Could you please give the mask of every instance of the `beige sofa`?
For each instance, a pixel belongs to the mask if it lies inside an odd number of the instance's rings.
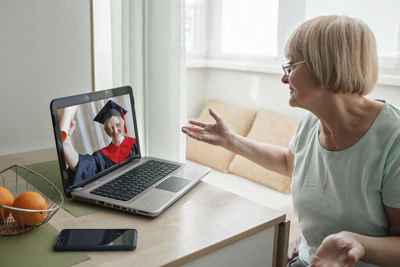
[[[291,178],[269,171],[246,159],[222,148],[210,145],[188,138],[187,143],[187,159],[194,164],[200,164],[208,166],[212,168],[211,173],[206,176],[203,181],[243,197],[272,208],[284,211],[291,223],[289,241],[289,256],[298,245],[301,234],[296,217],[293,211],[292,201],[290,190]],[[213,120],[208,111],[211,106],[218,114],[224,118],[232,130],[241,135],[259,141],[287,147],[298,123],[297,119],[265,110],[257,110],[240,107],[219,102],[211,99],[204,108],[197,119],[201,121],[212,122]]]

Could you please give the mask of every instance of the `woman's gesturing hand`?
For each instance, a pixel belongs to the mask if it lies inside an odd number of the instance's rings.
[[[356,240],[350,236],[346,235],[342,233],[333,234],[326,237],[321,244],[316,253],[311,263],[310,267],[351,267],[364,255],[365,251],[363,246]]]
[[[70,124],[70,128],[68,132],[68,136],[71,136],[75,129],[76,125],[76,121],[73,119],[71,119]]]
[[[182,127],[182,132],[195,139],[201,141],[211,144],[226,147],[230,144],[232,133],[224,119],[217,114],[209,107],[209,112],[211,116],[215,119],[215,123],[207,123],[201,122],[194,120],[189,121],[190,124],[198,127],[186,126]]]

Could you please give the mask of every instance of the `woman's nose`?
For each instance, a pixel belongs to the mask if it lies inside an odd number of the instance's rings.
[[[287,84],[289,83],[288,75],[284,74],[283,75],[281,79],[282,83]]]

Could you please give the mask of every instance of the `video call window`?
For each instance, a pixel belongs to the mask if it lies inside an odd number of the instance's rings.
[[[79,105],[58,109],[57,112],[66,170],[68,175],[68,186],[74,185],[134,156],[138,153],[138,149],[133,121],[129,94],[104,100],[95,101]]]

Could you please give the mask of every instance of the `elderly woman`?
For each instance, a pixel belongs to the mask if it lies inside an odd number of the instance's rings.
[[[123,118],[127,111],[123,109],[117,104],[111,100],[109,100],[93,120],[103,124],[104,124],[104,130],[111,139],[111,143],[107,146],[95,152],[91,155],[87,154],[83,155],[78,154],[74,148],[69,137],[65,141],[63,145],[64,151],[64,155],[66,162],[69,167],[67,171],[70,178],[71,176],[74,185],[112,166],[121,162],[126,159],[135,155],[137,150],[136,145],[136,139],[126,136],[126,129],[125,122]],[[71,129],[68,135],[70,136],[74,130],[75,127],[75,123],[72,119],[71,124]]]
[[[190,120],[193,126],[183,127],[182,131],[194,139],[221,146],[245,157],[264,167],[292,178],[292,189],[294,207],[303,233],[298,256],[289,262],[287,266],[400,266],[400,110],[386,102],[371,100],[365,97],[374,87],[377,80],[378,64],[374,34],[362,21],[342,16],[324,16],[307,21],[298,27],[287,42],[285,52],[289,62],[283,66],[284,74],[281,81],[288,85],[290,94],[289,106],[302,108],[306,111],[299,124],[288,148],[255,142],[233,133],[222,118],[210,108],[210,113],[216,122],[211,124]]]

